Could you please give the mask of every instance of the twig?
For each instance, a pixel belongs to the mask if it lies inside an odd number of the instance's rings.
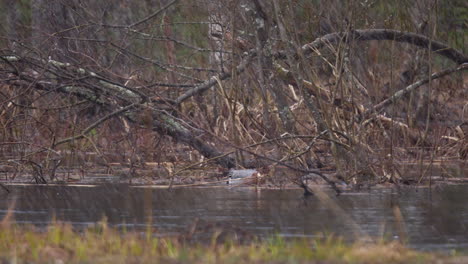
[[[373,113],[377,113],[386,107],[395,102],[401,98],[407,95],[418,88],[432,80],[440,78],[452,73],[459,71],[468,70],[468,63],[465,63],[455,68],[450,68],[433,74],[428,78],[418,81],[410,85],[403,89],[398,91],[388,98],[377,104],[373,108],[369,109],[359,116],[358,115],[358,120],[361,119],[366,118]]]
[[[227,72],[222,74],[213,76],[209,79],[202,83],[187,91],[187,92],[180,96],[175,100],[175,104],[178,105],[195,95],[200,94],[207,90],[213,86],[218,83],[218,80],[224,80],[231,77],[232,74]],[[239,64],[235,70],[238,73],[242,73],[255,55],[254,51],[247,56],[243,59],[243,61]]]
[[[163,6],[163,7],[152,14],[146,17],[141,20],[134,23],[128,26],[129,27],[134,27],[143,23],[144,23],[149,20],[155,17],[178,1],[179,0],[174,0]]]
[[[252,144],[243,147],[241,147],[245,149],[255,147],[261,145],[267,144],[275,141],[291,139],[300,138],[312,138],[313,142],[319,137],[323,135],[325,133],[321,133],[321,134],[317,136],[301,135],[293,135],[282,137],[275,138],[266,140]],[[175,175],[181,172],[189,169],[199,165],[213,161],[220,158],[225,157],[236,152],[238,150],[234,150],[225,153],[221,155],[207,159],[206,159],[202,161],[190,164],[189,165],[185,167],[180,169],[174,173]],[[323,131],[326,132],[328,131]]]
[[[0,183],[0,187],[6,191],[8,193],[12,192],[4,185],[5,184]]]
[[[113,117],[129,110],[137,105],[137,104],[134,103],[113,112],[107,115],[96,121],[92,124],[86,128],[78,135],[63,139],[58,141],[53,144],[53,147],[55,147],[64,143],[65,143],[85,137],[87,133],[101,124],[105,121]]]

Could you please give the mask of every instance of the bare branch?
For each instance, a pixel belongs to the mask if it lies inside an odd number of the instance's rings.
[[[163,7],[152,14],[146,17],[141,20],[134,23],[128,26],[129,27],[134,27],[143,23],[144,23],[149,20],[159,15],[159,14],[167,9],[178,1],[179,0],[174,0],[163,6]]]
[[[388,98],[384,100],[376,105],[371,109],[369,109],[361,115],[361,118],[368,116],[373,113],[376,113],[380,111],[391,104],[404,97],[413,91],[432,80],[437,79],[458,71],[468,70],[468,63],[464,63],[458,67],[454,68],[447,69],[433,74],[428,78],[418,81],[410,85],[403,89],[398,91]]]
[[[354,30],[350,32],[340,32],[328,34],[313,41],[313,42],[303,45],[301,49],[305,56],[312,53],[328,44],[334,44],[343,41],[349,42],[354,41],[388,40],[411,44],[423,48],[428,49],[449,59],[459,64],[468,62],[468,57],[459,51],[452,48],[441,42],[433,40],[419,34],[395,30],[383,29],[366,29],[362,30]],[[286,56],[285,52],[279,52],[276,58],[285,58]]]
[[[125,112],[130,110],[135,107],[136,107],[136,104],[132,104],[117,110],[103,117],[96,121],[86,128],[78,135],[63,139],[58,141],[53,144],[53,147],[75,140],[77,140],[83,138],[93,129],[97,127],[103,123],[107,120],[111,118],[119,115]]]
[[[180,96],[175,100],[175,104],[178,105],[195,95],[200,94],[204,92],[215,85],[216,84],[218,79],[220,80],[224,80],[229,78],[233,75],[230,73],[224,73],[219,75],[213,76],[209,79],[202,83],[187,91],[187,92]],[[235,72],[239,73],[243,72],[253,57],[254,57],[255,53],[251,53],[243,59],[243,61],[236,67]]]

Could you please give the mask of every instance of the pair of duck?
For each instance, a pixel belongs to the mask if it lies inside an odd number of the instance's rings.
[[[226,184],[231,185],[254,185],[259,183],[259,182],[264,176],[262,173],[255,169],[230,169],[227,171],[223,172],[222,176],[227,176],[228,178],[226,182]]]
[[[263,177],[266,176],[256,169],[230,169],[226,171],[223,171],[222,176],[226,177],[227,175],[228,178],[226,182],[227,185],[257,185],[266,179]],[[304,189],[304,196],[308,196],[313,194],[308,185],[309,181],[316,184],[327,184],[317,176],[310,174],[306,174],[301,177],[299,186]],[[338,177],[335,179],[333,179],[334,183],[342,187],[346,187],[347,185],[345,181]],[[268,173],[268,169],[261,169],[262,172]]]

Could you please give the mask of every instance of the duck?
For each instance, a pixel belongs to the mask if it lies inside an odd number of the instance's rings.
[[[261,174],[255,169],[230,169],[228,172],[228,179],[225,184],[231,185],[236,184],[236,185],[243,184],[254,183],[259,176],[261,176]]]
[[[262,179],[264,176],[259,170],[255,169],[234,169],[230,169],[222,172],[222,177],[227,177],[226,184],[229,185],[256,185],[259,183],[259,179]]]

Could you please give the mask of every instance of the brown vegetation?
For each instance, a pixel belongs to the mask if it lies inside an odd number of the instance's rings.
[[[334,187],[336,181],[324,172],[334,172],[336,177],[351,184],[409,182],[401,170],[402,164],[417,163],[421,168],[417,180],[423,179],[427,172],[422,165],[466,160],[468,151],[467,133],[468,115],[466,71],[468,67],[466,51],[467,25],[466,2],[456,0],[449,3],[427,0],[407,2],[303,1],[226,0],[220,1],[119,1],[113,7],[101,2],[56,0],[52,1],[32,0],[28,1],[4,1],[0,6],[6,16],[2,17],[0,63],[0,166],[10,180],[19,174],[29,174],[38,184],[55,180],[58,171],[68,180],[70,175],[86,175],[95,168],[106,168],[110,174],[117,164],[126,167],[125,174],[134,177],[141,174],[149,164],[156,164],[147,174],[150,178],[185,179],[184,171],[212,166],[269,168],[274,173],[277,167],[294,171],[294,178],[313,173]],[[269,173],[276,181],[278,175]]]

